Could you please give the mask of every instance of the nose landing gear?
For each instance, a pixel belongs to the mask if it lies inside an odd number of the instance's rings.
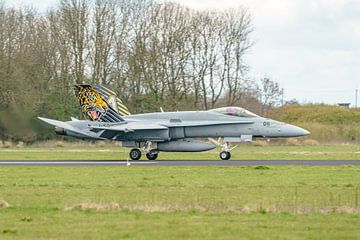
[[[210,138],[208,139],[216,145],[221,147],[222,149],[222,150],[219,155],[221,160],[230,160],[231,156],[231,155],[230,151],[237,147],[237,144],[235,147],[231,148],[231,146],[230,142],[224,142],[224,139],[220,138],[217,140]]]
[[[231,152],[230,154],[231,149],[230,148],[231,146],[229,142],[226,142],[222,144],[221,143],[222,151],[220,154],[220,158],[223,160],[229,160],[231,157]]]

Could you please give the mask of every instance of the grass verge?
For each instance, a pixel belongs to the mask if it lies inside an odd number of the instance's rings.
[[[7,202],[0,210],[0,239],[7,239],[158,239],[162,238],[173,239],[321,239],[355,239],[360,237],[359,191],[360,185],[360,166],[337,166],[321,167],[313,166],[235,167],[131,167],[0,167],[0,200]]]
[[[242,145],[232,151],[232,159],[235,160],[360,160],[360,146],[355,145],[319,146],[265,146],[261,147]],[[111,146],[107,147],[68,147],[64,148],[60,147],[41,148],[37,147],[13,148],[0,148],[0,160],[127,160],[130,149]],[[164,160],[170,159],[175,160],[218,160],[220,149],[216,149],[208,152],[194,153],[168,153],[160,152],[158,160]]]

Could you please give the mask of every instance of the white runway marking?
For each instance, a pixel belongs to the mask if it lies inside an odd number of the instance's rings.
[[[2,161],[1,160],[0,165],[118,165],[128,165],[128,163],[126,162],[112,161],[72,161],[68,160],[70,161]],[[143,165],[152,164],[156,164],[159,162],[144,162],[130,161],[129,163],[132,165],[138,165],[145,164]]]

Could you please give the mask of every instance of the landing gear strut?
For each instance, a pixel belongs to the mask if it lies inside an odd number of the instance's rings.
[[[141,157],[141,151],[138,149],[133,149],[131,150],[129,155],[132,160],[139,160]]]
[[[158,156],[159,151],[157,149],[157,144],[150,141],[147,141],[144,145],[142,149],[144,153],[145,152],[146,154],[146,158],[147,156],[148,160],[156,160]]]

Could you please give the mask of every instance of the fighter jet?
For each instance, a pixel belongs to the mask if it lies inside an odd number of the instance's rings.
[[[231,157],[232,143],[248,142],[258,138],[266,138],[264,139],[299,137],[309,135],[309,131],[296,126],[277,121],[259,116],[243,108],[234,106],[202,111],[157,112],[131,115],[128,109],[112,90],[104,86],[75,85],[75,94],[86,117],[86,121],[73,118],[66,122],[39,117],[39,119],[55,127],[55,132],[59,135],[65,135],[83,139],[121,141],[123,147],[132,148],[129,155],[132,160],[139,160],[144,153],[149,160],[156,160],[160,152],[198,152],[211,150],[217,146],[221,146],[220,159],[228,161]]]

